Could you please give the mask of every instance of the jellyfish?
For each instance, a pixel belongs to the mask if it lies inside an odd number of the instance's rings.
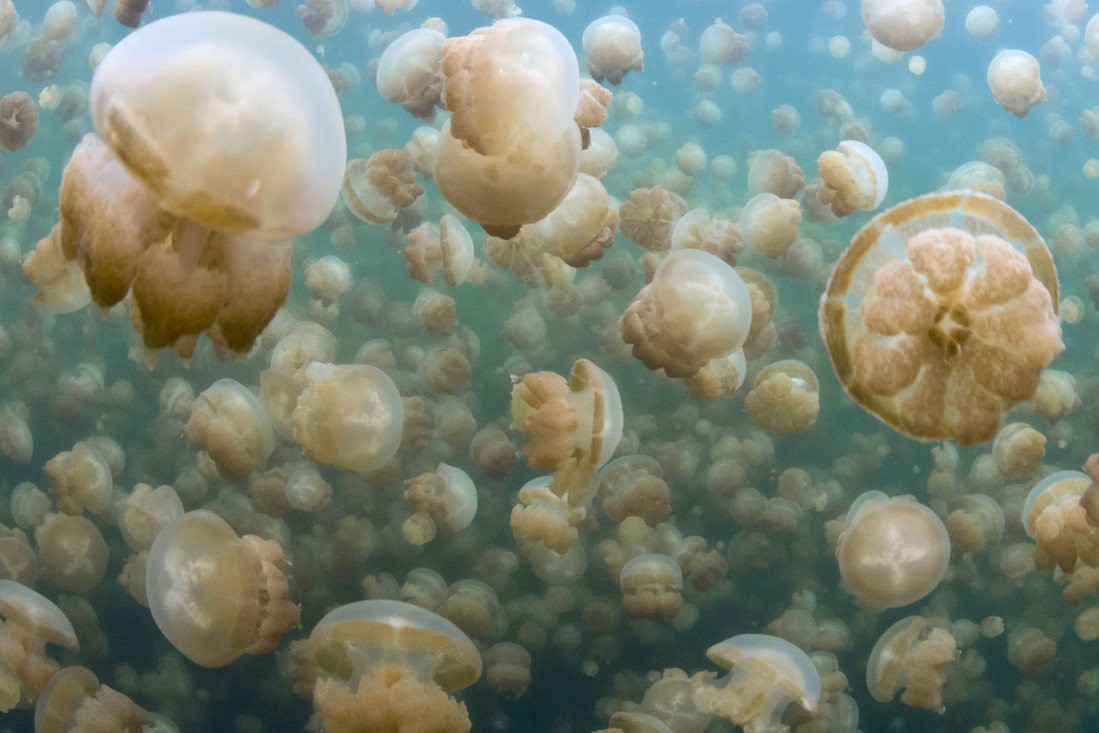
[[[739,224],[744,241],[755,252],[771,259],[776,259],[784,255],[797,239],[799,225],[801,221],[801,209],[797,201],[790,198],[782,198],[770,192],[763,192],[754,195],[742,208]]]
[[[641,290],[622,318],[623,338],[633,347],[632,354],[652,370],[662,369],[671,377],[690,377],[712,360],[733,354],[746,340],[751,320],[751,302],[747,288],[736,271],[718,258],[704,251],[687,249],[671,252],[657,268],[651,283]]]
[[[472,684],[482,675],[482,659],[472,641],[456,625],[437,614],[407,603],[391,600],[366,600],[339,606],[318,621],[307,641],[292,644],[295,690],[313,699],[325,730],[331,733],[349,733],[360,730],[418,730],[427,733],[468,733],[471,726],[465,706],[448,694]]]
[[[176,15],[147,25],[115,45],[98,66],[91,85],[90,106],[98,137],[88,135],[77,148],[62,180],[60,246],[67,259],[80,262],[96,304],[109,308],[133,288],[135,321],[149,349],[174,345],[187,357],[201,332],[233,350],[245,353],[284,299],[289,286],[289,247],[279,241],[310,231],[325,220],[337,197],[346,153],[339,104],[322,68],[302,46],[281,31],[244,16],[215,12]],[[187,43],[196,34],[206,39],[201,45]],[[167,97],[157,90],[170,85],[174,93]]]
[[[82,666],[72,666],[60,670],[51,678],[37,701],[35,708],[35,730],[43,733],[48,731],[92,730],[117,731],[121,733],[140,733],[150,729],[145,725],[151,721],[146,711],[136,704],[127,696],[101,683],[91,670]]]
[[[47,514],[35,529],[35,540],[38,546],[41,575],[52,584],[70,593],[84,593],[98,586],[105,573],[109,557],[108,547],[98,527],[86,517],[61,514]]]
[[[222,378],[218,380],[197,397],[185,427],[187,437],[210,457],[222,477],[234,481],[245,480],[253,471],[263,467],[274,448],[274,436],[270,418],[263,406],[247,388],[234,380]]]
[[[191,661],[208,668],[225,666],[243,654],[265,654],[278,646],[280,635],[299,624],[299,607],[285,598],[289,586],[283,571],[283,552],[278,542],[251,535],[238,536],[225,520],[208,510],[200,509],[185,513],[158,533],[149,551],[145,580],[150,611],[158,627],[171,644]]]
[[[413,512],[413,516],[421,515],[429,521],[424,524],[426,531],[410,537],[411,527],[405,533],[406,539],[415,544],[425,544],[414,539],[430,540],[438,528],[448,535],[469,527],[477,511],[477,497],[476,486],[466,472],[461,469],[441,462],[434,472],[424,473],[407,480],[404,498]]]
[[[589,72],[594,80],[601,83],[605,79],[615,86],[619,85],[630,70],[643,71],[643,54],[639,29],[633,21],[621,15],[608,15],[597,19],[588,25],[582,36],[582,44]]]
[[[823,183],[818,194],[822,203],[829,205],[836,216],[849,216],[858,209],[872,211],[880,205],[888,191],[888,173],[882,159],[872,148],[856,140],[846,140],[837,145],[837,151],[826,151],[818,157],[818,170]]]
[[[821,693],[821,679],[808,654],[786,640],[763,634],[740,634],[708,648],[707,653],[709,660],[730,671],[726,677],[716,680],[691,678],[695,704],[701,712],[726,718],[749,733],[761,733],[776,729],[786,709],[794,703],[811,712],[816,711]]]
[[[754,416],[761,428],[772,430],[779,435],[807,430],[813,426],[819,413],[819,383],[813,371],[804,363],[796,360],[786,360],[770,364],[757,374],[753,388],[746,397],[745,409]]]
[[[749,193],[753,196],[766,191],[784,199],[792,199],[801,191],[805,184],[805,178],[801,169],[793,158],[785,155],[779,150],[772,149],[755,152],[752,156],[749,165],[748,181]]]
[[[452,114],[442,129],[434,175],[441,194],[463,214],[483,225],[488,233],[505,238],[515,236],[522,224],[539,220],[551,211],[567,194],[578,172],[581,143],[580,131],[573,119],[580,97],[579,72],[573,49],[557,29],[538,21],[510,18],[461,38],[448,40],[444,47],[444,101]]]
[[[32,138],[36,130],[38,116],[37,107],[27,92],[17,91],[8,94],[0,99],[0,147],[10,151],[15,151],[23,148]]]
[[[999,30],[999,18],[994,8],[986,5],[977,5],[968,12],[965,19],[965,26],[966,32],[978,39],[987,40],[996,36]]]
[[[991,440],[999,429],[1002,413],[1014,403],[1033,397],[1041,371],[1063,347],[1059,322],[1056,272],[1048,248],[1027,221],[1001,201],[974,191],[928,194],[881,213],[857,234],[834,270],[819,311],[820,329],[841,382],[853,400],[903,434],[922,440],[955,439],[964,445]]]
[[[944,23],[944,12],[942,0],[862,0],[861,6],[862,18],[873,39],[891,49],[901,52],[913,51],[923,46],[938,34]]]
[[[404,33],[387,46],[379,61],[376,80],[379,93],[387,102],[398,104],[414,117],[430,122],[434,120],[437,108],[443,107],[442,94],[445,79],[442,68],[443,48],[446,38],[441,32],[426,28],[419,28]]]
[[[348,0],[307,0],[297,7],[298,14],[306,30],[313,38],[322,39],[331,37],[344,28],[348,14]]]
[[[1031,109],[1045,98],[1047,92],[1041,82],[1039,61],[1028,53],[1020,50],[1005,50],[999,52],[989,64],[987,76],[988,84],[996,101],[1005,109],[1020,118],[1025,117]]]
[[[483,655],[486,681],[491,689],[499,693],[518,696],[523,694],[531,682],[531,655],[524,647],[516,643],[504,641],[496,643],[487,649]]]
[[[1088,475],[1079,471],[1058,471],[1043,478],[1028,493],[1020,515],[1026,534],[1038,543],[1034,556],[1034,564],[1039,570],[1048,571],[1057,565],[1063,573],[1072,573],[1081,565],[1099,568],[1099,525],[1092,520],[1093,503],[1092,494],[1087,491],[1092,482]]]
[[[374,153],[367,159],[356,158],[348,162],[340,194],[341,199],[349,210],[360,220],[368,223],[383,224],[393,221],[401,210],[411,206],[424,191],[424,187],[416,181],[415,173],[411,170],[412,159],[409,153],[402,149],[384,149]]]
[[[579,173],[572,187],[564,199],[555,208],[539,221],[525,225],[521,232],[527,235],[544,251],[560,259],[571,267],[586,267],[593,261],[602,259],[605,249],[613,245],[619,214],[613,206],[602,183],[590,175]]]
[[[702,32],[699,42],[699,54],[704,63],[711,64],[716,66],[727,65],[736,65],[744,62],[748,56],[749,45],[746,37],[735,32],[732,27],[723,22],[721,18],[718,18]]]
[[[939,583],[945,574],[950,560],[950,539],[943,523],[933,512],[910,497],[889,497],[879,491],[867,491],[850,506],[836,549],[841,574],[846,588],[862,602],[876,607],[893,608],[908,605],[929,594]]]
[[[671,620],[680,612],[682,605],[683,574],[679,566],[672,558],[662,554],[648,553],[634,556],[627,561],[618,574],[624,611],[631,618],[643,618],[653,620]]]
[[[76,651],[80,648],[74,628],[63,612],[51,601],[27,586],[12,580],[0,579],[0,648],[4,651],[0,656],[0,712],[6,713],[16,706],[33,703],[42,693],[50,679],[59,669],[58,663],[46,656],[46,644],[50,643]]]
[[[901,701],[908,706],[927,709],[941,713],[945,710],[941,695],[941,688],[946,678],[946,665],[954,660],[957,652],[956,641],[949,631],[932,625],[922,616],[910,616],[896,622],[881,635],[871,651],[866,670],[867,686],[872,696],[880,702],[890,702],[902,688]]]

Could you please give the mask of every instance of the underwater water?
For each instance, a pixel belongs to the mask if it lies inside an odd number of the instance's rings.
[[[679,704],[697,716],[671,731],[1083,731],[1099,723],[1099,624],[1093,570],[1099,566],[1099,519],[1079,509],[1088,478],[1037,525],[1024,503],[1035,484],[1059,470],[1083,471],[1099,431],[1099,352],[1089,333],[1099,322],[1099,60],[1099,21],[1086,33],[1096,9],[1072,0],[991,0],[999,25],[987,39],[966,31],[974,1],[946,0],[942,30],[907,54],[873,46],[856,0],[674,1],[526,0],[519,16],[552,25],[574,49],[581,78],[589,76],[581,40],[588,25],[608,13],[627,15],[639,29],[643,63],[615,86],[601,127],[617,145],[617,157],[603,167],[581,154],[580,169],[601,172],[603,254],[575,268],[543,250],[535,233],[489,243],[478,219],[440,194],[428,152],[399,159],[405,185],[424,189],[379,224],[355,218],[341,199],[288,245],[289,293],[252,349],[213,343],[228,327],[199,327],[171,348],[148,349],[152,302],[163,288],[176,322],[204,286],[194,261],[174,276],[103,309],[84,300],[71,309],[41,307],[23,265],[63,215],[62,175],[83,135],[97,131],[88,102],[93,47],[138,33],[114,20],[77,1],[72,29],[48,44],[43,37],[48,2],[13,0],[19,19],[0,44],[1,92],[25,91],[37,108],[37,127],[25,147],[0,153],[0,578],[20,580],[59,606],[73,623],[80,650],[47,645],[46,656],[62,667],[80,665],[160,719],[158,730],[248,733],[307,730],[465,731],[463,727],[323,725],[300,642],[332,608],[368,598],[412,601],[454,622],[486,659],[480,680],[451,695],[465,705],[473,732],[643,730],[628,718],[665,669],[693,678]],[[1025,351],[1031,337],[1065,345],[1010,372],[1024,386],[992,404],[992,426],[1025,423],[994,440],[916,440],[894,429],[849,397],[821,335],[818,311],[834,267],[861,228],[896,204],[976,180],[1029,222],[1053,255],[1055,287],[1024,274],[1040,306],[1005,312],[1001,352]],[[217,669],[199,666],[167,640],[147,606],[144,560],[154,510],[131,499],[138,485],[167,486],[185,511],[209,509],[236,532],[278,542],[290,600],[301,612],[266,654],[244,654]],[[752,332],[718,357],[743,349],[742,386],[699,400],[686,383],[637,358],[619,323],[670,249],[668,233],[687,210],[703,209],[730,238],[710,241],[710,270],[740,268],[754,295]],[[352,1],[343,29],[324,39],[309,35],[294,0],[266,9],[238,0],[156,0],[143,23],[197,10],[227,10],[283,29],[330,73],[346,135],[347,161],[405,148],[422,125],[441,132],[451,113],[442,107],[429,123],[382,99],[375,82],[379,57],[391,42],[426,23],[456,40],[496,20],[464,0],[420,0],[387,15],[369,0]],[[400,447],[367,468],[308,445],[296,406],[309,361],[376,366],[404,400]],[[825,672],[818,710],[708,718],[694,707],[727,673],[707,657],[707,649],[739,634],[769,634],[794,642]],[[937,580],[902,605],[855,597],[836,560],[853,504],[871,490],[915,500],[941,521],[950,551],[930,535],[898,549],[910,519],[884,530],[884,554],[914,563],[940,552]],[[574,383],[569,418],[526,425],[512,390],[540,371],[567,377],[582,358],[612,379],[622,402],[621,440],[591,454],[593,396]],[[845,140],[861,140],[881,157],[889,177],[884,199],[837,217],[817,198],[818,158]],[[425,283],[409,276],[409,232],[449,214],[471,235],[475,260],[465,283]],[[891,625],[914,615],[938,632],[940,661],[901,658],[902,680],[892,701],[877,701],[866,684],[875,644]],[[456,532],[405,497],[408,481],[442,464],[460,468],[476,485],[476,515]],[[584,488],[550,501],[568,504],[565,521],[517,538],[515,513],[533,502],[520,488],[567,466],[583,473]],[[1023,50],[1038,60],[1044,96],[1014,113],[995,100],[986,73],[1003,49]],[[255,394],[259,415],[201,436],[193,417],[204,391],[226,378]],[[670,612],[625,597],[618,578],[629,557],[667,554],[683,577],[646,587]],[[360,383],[321,408],[333,414],[363,399],[372,406],[338,424],[327,440],[359,448],[386,408]],[[760,371],[785,359],[803,362],[820,385],[794,380],[799,396],[758,417]],[[654,480],[616,496],[594,469],[627,455],[647,456]],[[708,295],[686,305],[660,304],[685,316],[664,331],[646,323],[639,338],[684,344],[692,325],[712,316]],[[741,210],[758,191],[775,191],[799,218],[770,220],[749,232]],[[706,64],[699,42],[719,17],[738,34],[735,64]],[[485,652],[505,641],[529,652],[529,685],[494,667]],[[246,287],[275,266],[260,257],[242,266],[224,298],[264,299]],[[660,216],[630,213],[631,194],[658,186],[675,195]],[[46,464],[92,438],[100,456],[83,473]],[[83,516],[99,539],[84,540],[42,529],[54,515]],[[34,705],[24,701],[0,716],[0,731],[35,731]],[[90,220],[119,201],[121,222],[136,222],[130,199],[110,194],[76,217]],[[509,109],[507,95],[480,109],[481,117],[519,137],[528,123],[491,119]],[[960,349],[980,340],[963,306],[935,317],[961,323]],[[498,191],[554,199],[552,182],[535,178]],[[535,432],[565,456],[536,462],[527,448]],[[100,498],[74,504],[66,489],[98,480]],[[0,657],[0,686],[28,684],[13,662]],[[749,176],[759,152],[778,150],[774,172]],[[954,186],[950,176],[971,160],[984,163],[977,178]],[[1046,308],[1048,333],[1011,329]],[[177,79],[154,96],[180,103],[186,89]],[[549,66],[532,53],[526,73],[536,85]],[[270,155],[292,148],[279,121]],[[69,252],[78,281],[96,268]],[[179,227],[153,247],[181,248]],[[267,391],[280,370],[291,397]],[[555,547],[549,533],[568,528],[576,537]],[[279,163],[274,175],[292,181],[303,172]],[[475,174],[459,173],[460,188],[479,191]],[[158,122],[169,128],[187,111],[181,106]],[[909,301],[881,287],[898,313]],[[416,700],[394,703],[416,721]],[[889,595],[879,574],[867,594]],[[948,407],[949,420],[977,406]]]

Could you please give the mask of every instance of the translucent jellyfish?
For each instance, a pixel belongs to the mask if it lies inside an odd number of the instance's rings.
[[[234,380],[222,378],[218,380],[197,397],[185,427],[187,436],[199,449],[204,450],[216,466],[220,475],[231,481],[244,481],[253,471],[263,467],[274,448],[274,435],[270,418],[263,406],[247,388]]]
[[[433,473],[424,473],[407,480],[404,498],[414,513],[427,517],[430,521],[428,536],[424,535],[428,542],[433,535],[436,528],[447,534],[452,534],[469,526],[474,519],[478,504],[476,487],[467,473],[461,469],[441,462]],[[417,542],[410,540],[414,544],[425,544]]]
[[[47,514],[41,524],[35,528],[35,540],[38,546],[40,568],[43,577],[54,585],[69,593],[84,593],[96,587],[103,578],[109,557],[108,547],[98,527],[91,521],[83,516],[73,516],[61,514]]]
[[[1099,526],[1089,518],[1089,508],[1094,505],[1087,500],[1087,491],[1092,482],[1087,474],[1077,471],[1059,471],[1047,476],[1037,483],[1028,494],[1022,510],[1021,517],[1025,531],[1038,544],[1033,561],[1039,570],[1048,571],[1056,565],[1065,573],[1072,573],[1080,564],[1099,568]]]
[[[848,512],[844,529],[837,544],[836,554],[845,587],[861,601],[874,607],[893,608],[910,604],[929,594],[943,578],[949,564],[951,548],[947,530],[936,514],[910,497],[890,497],[879,491],[867,491],[852,504]]]
[[[683,576],[679,565],[667,555],[647,553],[630,558],[619,573],[619,582],[622,595],[623,608],[629,618],[643,618],[653,620],[672,620],[680,611],[683,604],[682,592]]]
[[[658,252],[668,250],[671,245],[671,235],[678,221],[687,211],[687,205],[682,197],[659,186],[651,188],[638,188],[631,191],[629,199],[621,204],[619,208],[620,223],[619,227],[623,235],[635,244],[649,252]]]
[[[582,37],[582,45],[589,72],[594,80],[601,83],[605,79],[614,85],[619,85],[630,70],[643,71],[643,55],[640,32],[636,24],[628,18],[621,15],[608,15],[597,19],[587,26]]]
[[[1004,188],[1004,174],[997,168],[987,163],[979,161],[971,161],[958,166],[950,176],[946,185],[947,190],[960,190],[971,189],[1003,201],[1007,200]]]
[[[0,657],[0,712],[6,713],[18,705],[33,703],[59,668],[58,664],[46,656],[46,644],[51,643],[76,651],[79,647],[76,634],[70,621],[54,603],[30,588],[12,580],[0,579],[0,649],[4,650]]]
[[[902,688],[901,702],[911,707],[929,709],[940,713],[945,710],[941,695],[941,688],[946,678],[946,665],[953,661],[957,652],[956,641],[949,631],[932,625],[922,616],[910,616],[896,622],[886,630],[874,645],[866,669],[867,686],[873,698],[883,703],[891,701]]]
[[[743,251],[744,245],[739,225],[730,221],[722,215],[712,215],[708,210],[699,208],[689,211],[677,221],[670,237],[671,250],[694,249],[706,251],[720,258],[731,266],[735,266],[737,255]]]
[[[475,31],[467,37],[448,40],[444,47],[445,103],[452,113],[441,134],[434,177],[443,196],[462,213],[483,225],[488,233],[505,238],[515,235],[522,224],[539,220],[553,209],[568,193],[579,169],[581,134],[573,118],[580,98],[578,65],[572,48],[560,32],[543,22],[512,18]]]
[[[6,95],[0,99],[0,147],[10,151],[22,149],[32,138],[36,130],[38,114],[36,105],[28,93],[21,91],[17,91]]]
[[[629,516],[640,517],[650,526],[655,526],[671,514],[670,490],[663,478],[663,471],[659,463],[651,457],[640,455],[628,455],[612,460],[600,469],[599,495],[604,513],[612,523],[619,524]]]
[[[789,198],[781,198],[770,192],[763,192],[753,196],[742,208],[739,225],[744,241],[754,252],[775,260],[784,255],[797,239],[799,226],[801,222],[801,208],[797,201]]]
[[[297,7],[298,14],[306,30],[313,38],[322,39],[331,37],[344,28],[348,14],[348,0],[307,0]]]
[[[467,733],[471,726],[465,706],[447,694],[474,683],[481,675],[482,660],[472,641],[458,627],[441,616],[411,604],[390,600],[365,600],[337,607],[318,622],[307,641],[293,644],[295,691],[312,697],[325,730],[331,733],[349,733],[362,730],[421,730],[436,733]]]
[[[820,330],[841,383],[853,400],[903,434],[921,440],[955,439],[964,445],[990,440],[998,431],[1002,413],[1016,402],[1033,397],[1041,371],[1063,347],[1059,324],[1056,270],[1049,251],[1036,231],[1015,211],[999,200],[975,192],[965,191],[924,195],[881,213],[856,235],[831,276],[819,313]]]
[[[747,337],[751,319],[751,303],[748,290],[735,270],[715,256],[700,250],[678,250],[669,254],[658,267],[651,283],[640,291],[622,318],[623,338],[633,347],[632,354],[652,370],[663,369],[671,377],[690,377],[713,359],[729,356],[739,349]]]
[[[805,178],[801,169],[793,158],[785,155],[779,150],[772,149],[755,152],[752,156],[749,164],[748,183],[749,193],[753,196],[767,191],[781,198],[792,199],[801,191],[805,184]]]
[[[1046,437],[1025,423],[1016,422],[1005,425],[998,433],[993,443],[992,454],[997,469],[1004,477],[1014,479],[1027,478],[1037,472],[1045,453]]]
[[[944,23],[944,12],[942,0],[862,0],[861,7],[863,20],[874,39],[888,48],[901,52],[913,51],[921,47],[938,35]]]
[[[982,40],[986,40],[995,37],[999,30],[999,18],[994,8],[986,5],[979,5],[972,8],[967,14],[965,20],[965,30],[971,35]]]
[[[538,518],[547,513],[566,522],[562,529],[559,520],[551,531],[557,539],[546,544],[560,553],[566,552],[577,532],[568,530],[581,521],[588,511],[599,485],[597,470],[608,462],[621,440],[624,422],[621,399],[613,379],[588,359],[580,359],[575,364],[568,380],[552,372],[533,372],[516,381],[512,391],[511,408],[513,425],[531,439],[522,451],[532,468],[555,471],[551,481],[535,486],[529,485],[520,491],[520,503],[513,508],[511,523],[516,536],[525,539],[544,539]]]
[[[988,84],[997,103],[1017,117],[1025,117],[1031,109],[1045,98],[1047,92],[1041,81],[1039,63],[1037,59],[1025,51],[1017,50],[1005,50],[999,52],[989,64],[987,76]]]
[[[742,63],[747,60],[749,48],[748,39],[744,36],[735,32],[732,27],[723,22],[721,18],[717,19],[701,33],[699,44],[699,52],[703,62],[717,66],[724,65],[734,65]]]
[[[813,371],[804,363],[796,360],[786,360],[770,364],[757,374],[753,388],[746,397],[745,408],[754,417],[761,428],[771,430],[780,435],[807,430],[813,426],[819,413],[819,384]]]
[[[531,655],[524,647],[513,642],[498,642],[485,651],[484,656],[485,678],[490,688],[499,693],[519,696],[526,690],[531,680]]]
[[[435,29],[417,28],[401,35],[386,47],[379,60],[376,78],[377,90],[387,102],[398,104],[413,116],[429,122],[434,120],[437,107],[443,107],[442,92],[445,79],[442,68],[443,46],[447,38]]]
[[[730,671],[727,676],[714,681],[692,678],[695,704],[700,711],[725,718],[740,726],[748,733],[763,733],[777,729],[784,713],[790,704],[796,704],[808,711],[816,711],[821,693],[821,679],[808,654],[791,643],[777,637],[760,634],[740,634],[707,649],[707,655],[712,662]]]
[[[303,386],[290,415],[294,438],[301,446],[307,458],[321,465],[335,464],[351,471],[370,471],[378,469],[395,455],[401,441],[404,413],[400,395],[392,379],[379,369],[366,365],[337,365],[314,362],[305,367],[302,377]]]
[[[837,145],[837,151],[826,151],[819,156],[817,161],[819,174],[823,182],[819,195],[821,201],[829,205],[836,216],[849,216],[859,209],[872,211],[880,205],[888,191],[888,172],[882,159],[872,148],[856,140],[846,140]]]
[[[335,303],[351,289],[351,277],[350,268],[346,262],[333,255],[325,255],[305,268],[306,285],[314,299],[319,301],[325,306],[329,306]]]
[[[592,176],[580,172],[566,197],[555,208],[539,221],[525,225],[522,231],[527,235],[544,251],[560,259],[571,267],[586,267],[593,261],[602,259],[605,249],[613,245],[619,216],[601,182]]]
[[[276,648],[281,634],[299,624],[299,607],[285,598],[289,586],[283,571],[283,550],[277,542],[252,535],[238,536],[225,520],[208,510],[194,510],[183,515],[158,533],[149,551],[145,580],[150,609],[157,626],[172,645],[192,662],[209,668],[225,666],[243,654],[264,654]]]
[[[340,194],[341,200],[356,217],[367,223],[384,224],[393,221],[401,210],[412,205],[425,189],[416,180],[416,176],[412,169],[412,157],[403,149],[384,149],[374,153],[367,159],[356,158],[348,162]]]
[[[117,731],[121,733],[139,733],[151,729],[145,726],[150,721],[146,711],[136,704],[127,696],[99,682],[94,673],[86,667],[72,666],[60,670],[51,678],[39,697],[35,707],[35,732],[40,733],[78,730]]]
[[[51,489],[60,511],[72,515],[79,515],[86,510],[95,514],[103,512],[112,496],[113,482],[110,468],[103,456],[87,441],[80,441],[74,445],[72,451],[62,451],[47,462],[45,469],[51,480]]]
[[[0,410],[0,454],[18,462],[28,462],[33,455],[33,435],[26,421],[29,417],[29,411],[23,402],[5,404]]]
[[[1099,59],[1099,19],[1099,13],[1091,18],[1085,28],[1084,37],[1086,48],[1093,58]]]

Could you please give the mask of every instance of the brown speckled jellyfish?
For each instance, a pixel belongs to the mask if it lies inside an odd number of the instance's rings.
[[[1051,254],[1038,233],[1019,214],[999,200],[971,191],[927,194],[884,211],[857,233],[833,272],[821,302],[818,324],[837,374],[847,393],[860,405],[903,434],[921,440],[954,439],[964,445],[991,440],[999,429],[1002,413],[1017,402],[1033,397],[1042,371],[1062,348],[1056,272]]]

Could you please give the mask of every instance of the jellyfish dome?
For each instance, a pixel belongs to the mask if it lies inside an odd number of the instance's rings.
[[[896,51],[905,52],[917,50],[937,35],[944,25],[944,10],[942,0],[862,0],[861,7],[863,19],[872,37],[881,44]]]
[[[1064,348],[1058,314],[1058,283],[1052,256],[1041,237],[1023,217],[1002,201],[973,191],[954,191],[920,196],[881,213],[857,233],[833,271],[819,309],[819,326],[837,375],[849,396],[903,435],[922,440],[953,439],[964,445],[991,440],[998,432],[1003,412],[1018,402],[1033,397],[1041,371]]]

